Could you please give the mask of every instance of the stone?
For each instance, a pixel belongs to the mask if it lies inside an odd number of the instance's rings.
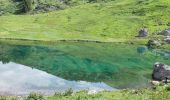
[[[159,35],[170,36],[170,28],[168,28],[159,33]]]
[[[161,43],[159,41],[155,40],[149,40],[147,44],[147,45],[149,48],[153,48],[161,46]]]
[[[99,92],[95,90],[89,90],[88,92],[88,96],[89,95],[97,94]]]
[[[163,40],[167,43],[170,44],[170,36],[168,36]]]
[[[162,81],[162,80],[166,80],[167,79],[165,78],[170,79],[170,67],[168,65],[162,64],[158,62],[156,62],[153,67],[152,79]]]
[[[163,25],[163,22],[159,22],[158,25]]]
[[[144,28],[143,28],[139,31],[138,36],[139,37],[145,37],[149,34],[148,29]]]
[[[166,25],[169,26],[170,26],[170,22]]]
[[[160,84],[160,82],[158,81],[150,81],[151,84],[155,86],[161,85]]]
[[[0,11],[0,16],[1,16],[5,13],[3,11]]]

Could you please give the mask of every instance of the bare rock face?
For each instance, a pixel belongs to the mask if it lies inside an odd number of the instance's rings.
[[[158,62],[156,62],[153,67],[153,70],[152,77],[154,80],[158,80],[161,81],[166,79],[166,78],[170,79],[170,67],[164,64],[162,64]]]
[[[140,30],[138,36],[139,37],[145,37],[149,34],[148,29],[144,28]]]
[[[159,33],[159,35],[170,36],[170,28],[166,29]]]

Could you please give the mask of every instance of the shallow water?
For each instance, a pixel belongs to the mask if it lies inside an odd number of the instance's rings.
[[[94,90],[98,91],[103,90],[112,90],[130,88],[137,88],[146,87],[149,85],[148,82],[151,78],[152,69],[152,65],[156,62],[161,62],[170,65],[170,51],[160,50],[149,50],[144,46],[131,45],[121,44],[97,43],[59,43],[52,46],[50,45],[36,45],[32,46],[28,45],[16,45],[4,44],[0,43],[0,89],[1,87],[0,94],[3,95],[3,94],[10,95],[25,95],[33,91],[36,92],[41,92],[45,94],[50,94],[56,92],[61,92],[71,88],[76,91],[83,90]]]

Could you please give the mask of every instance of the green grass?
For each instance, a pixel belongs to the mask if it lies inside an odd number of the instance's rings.
[[[86,91],[82,91],[75,93],[74,93],[71,91],[67,91],[63,93],[56,93],[55,95],[51,96],[44,96],[40,94],[32,93],[28,96],[27,97],[23,97],[23,100],[169,100],[170,98],[169,85],[164,85],[166,86],[157,86],[153,89],[146,89],[130,90],[126,89],[128,90],[115,91],[111,92],[105,91],[100,92],[96,94],[88,94],[88,92]],[[0,100],[20,100],[19,98],[15,97],[7,97],[3,96],[5,97],[0,97]]]
[[[167,91],[160,90],[162,91],[157,91],[146,89],[142,89],[144,90],[126,90],[115,92],[101,92],[97,94],[94,94],[90,95],[85,92],[81,92],[67,96],[61,95],[55,95],[51,97],[45,98],[48,100],[62,100],[60,99],[65,100],[166,100],[170,99],[169,92]]]
[[[170,85],[161,84],[157,86],[153,86],[149,88],[143,89],[135,89],[137,90],[128,89],[117,91],[110,92],[108,91],[103,91],[96,94],[90,94],[86,91],[82,91],[75,93],[74,93],[69,90],[64,93],[56,93],[54,96],[44,97],[44,99],[49,100],[169,100],[170,98],[170,93],[169,88],[170,90]],[[35,96],[38,97],[36,96],[41,97],[40,95]],[[30,100],[29,98],[28,100]]]
[[[62,40],[93,40],[107,42],[121,42],[128,41],[131,39],[137,39],[134,37],[138,34],[139,29],[145,26],[149,29],[150,33],[149,38],[153,36],[152,33],[156,32],[165,28],[167,28],[166,24],[170,21],[170,1],[168,0],[120,0],[117,0],[106,3],[88,3],[58,11],[43,14],[29,15],[19,15],[1,16],[0,19],[1,24],[0,25],[0,38],[24,39],[35,40],[53,41]],[[163,25],[159,25],[160,22]]]

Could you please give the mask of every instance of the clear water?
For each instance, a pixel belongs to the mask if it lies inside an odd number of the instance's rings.
[[[133,45],[104,43],[73,43],[58,43],[51,45],[22,45],[0,44],[0,94],[15,95],[23,95],[27,94],[32,91],[37,92],[41,92],[45,94],[50,94],[56,92],[61,92],[71,88],[76,91],[83,90],[94,90],[98,91],[103,90],[112,90],[130,88],[139,88],[148,86],[148,82],[151,78],[152,70],[152,65],[156,62],[161,62],[170,65],[170,51],[164,50],[149,50],[144,46]]]

